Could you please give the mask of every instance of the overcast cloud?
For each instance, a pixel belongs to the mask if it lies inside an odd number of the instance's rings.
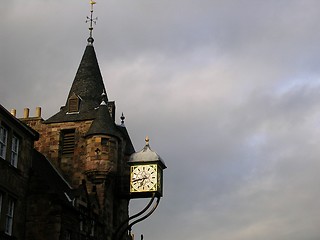
[[[97,0],[94,11],[99,20],[94,28],[95,48],[110,100],[116,100],[118,117],[124,112],[128,130],[137,151],[144,147],[144,137],[149,134],[151,147],[163,157],[168,167],[165,171],[165,193],[156,212],[147,220],[136,225],[132,230],[138,237],[142,232],[147,240],[173,239],[178,240],[194,239],[245,240],[318,240],[320,236],[320,150],[319,146],[320,132],[320,2],[309,0],[195,0],[101,0]],[[17,108],[20,118],[24,107],[30,107],[32,115],[36,106],[42,106],[44,119],[50,117],[64,104],[84,50],[88,33],[85,18],[90,9],[88,1],[70,0],[66,1],[48,0],[10,0],[1,6],[0,37],[0,103],[8,109]],[[135,199],[131,204],[134,212],[145,204]]]

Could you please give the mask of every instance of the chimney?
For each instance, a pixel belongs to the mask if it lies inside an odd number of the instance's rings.
[[[16,109],[11,109],[11,113],[15,118],[16,116]]]
[[[24,108],[24,114],[23,118],[29,118],[29,108]]]
[[[36,116],[34,117],[41,118],[41,107],[36,107]]]

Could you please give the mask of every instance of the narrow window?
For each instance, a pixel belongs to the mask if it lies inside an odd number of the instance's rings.
[[[80,219],[80,230],[81,232],[84,231],[84,225],[83,227],[84,223],[83,225],[83,221],[84,220]]]
[[[6,151],[7,143],[8,133],[7,129],[2,126],[0,126],[0,157],[4,159],[6,158]]]
[[[74,153],[75,143],[75,129],[70,129],[66,130],[63,130],[62,133],[62,154],[63,156],[68,155],[72,155]]]
[[[69,231],[66,231],[66,235],[65,239],[67,240],[71,240],[71,231],[67,230]]]
[[[1,217],[2,207],[2,203],[3,195],[0,191],[0,223],[1,221]]]
[[[17,167],[19,152],[19,142],[20,142],[18,137],[14,135],[13,135],[12,139],[11,152],[11,165],[14,165],[12,166]]]
[[[103,146],[107,146],[108,140],[108,138],[101,138],[101,143]]]
[[[5,233],[11,236],[12,234],[13,219],[14,213],[14,201],[11,199],[9,199],[8,203],[8,207],[7,211],[6,220]]]
[[[102,150],[103,152],[107,152],[108,150],[107,145],[108,147],[108,138],[102,138],[101,140]]]
[[[90,236],[92,236],[92,238],[95,234],[95,222],[93,219],[91,222],[91,227]]]

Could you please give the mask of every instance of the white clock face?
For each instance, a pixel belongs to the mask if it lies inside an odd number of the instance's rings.
[[[157,189],[157,165],[153,164],[151,165],[144,165],[132,166],[131,169],[131,192],[141,192],[156,191]]]

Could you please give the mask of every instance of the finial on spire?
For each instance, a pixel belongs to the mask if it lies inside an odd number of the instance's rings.
[[[125,117],[122,111],[122,114],[120,118],[121,120],[121,126],[124,126],[124,123]]]
[[[89,28],[89,32],[90,34],[88,40],[87,38],[88,44],[93,44],[94,40],[92,36],[93,26],[93,22],[95,25],[97,20],[98,20],[97,16],[96,18],[93,18],[93,5],[97,3],[96,2],[92,0],[90,0],[91,9],[90,12],[90,17],[87,16],[87,18],[86,23],[90,22]]]
[[[149,137],[147,135],[145,139],[146,145],[147,146],[149,146]]]

